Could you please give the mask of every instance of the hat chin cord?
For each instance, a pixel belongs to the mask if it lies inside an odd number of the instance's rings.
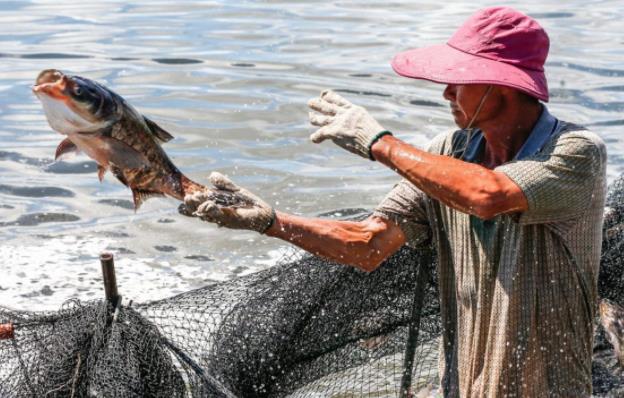
[[[494,85],[489,85],[486,91],[483,95],[468,125],[465,129],[467,130],[467,137],[464,148],[460,151],[462,152],[461,159],[463,159],[466,150],[474,132],[474,128],[472,127],[484,104]],[[458,153],[458,151],[453,153]]]
[[[472,130],[472,127],[484,104],[486,99],[490,93],[493,87],[493,85],[489,85],[486,91],[483,95],[474,114],[466,128],[468,130]]]

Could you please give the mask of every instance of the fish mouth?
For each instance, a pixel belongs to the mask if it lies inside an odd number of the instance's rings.
[[[47,69],[40,72],[36,80],[35,84],[36,86],[48,83],[54,83],[62,79],[64,75],[61,71],[54,69]]]
[[[70,79],[60,71],[53,69],[45,69],[38,76],[32,90],[37,96],[43,94],[56,99],[63,100],[68,98],[66,91],[71,83]]]

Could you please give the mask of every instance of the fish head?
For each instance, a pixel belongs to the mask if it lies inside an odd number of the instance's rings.
[[[51,127],[57,132],[67,135],[82,133],[92,133],[105,129],[115,122],[122,106],[118,96],[103,86],[91,80],[78,76],[69,76],[55,69],[48,69],[41,72],[37,78],[32,90],[41,102],[47,119]]]

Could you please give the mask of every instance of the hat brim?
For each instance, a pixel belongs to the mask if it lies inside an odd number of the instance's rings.
[[[455,49],[447,44],[443,44],[401,52],[394,57],[391,64],[395,72],[402,76],[446,84],[489,84],[507,86],[520,90],[543,101],[548,102],[549,97],[547,84],[544,72],[524,69],[505,63],[484,58]]]

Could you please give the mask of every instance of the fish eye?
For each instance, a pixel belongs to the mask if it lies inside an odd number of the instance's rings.
[[[73,90],[75,95],[80,96],[82,94],[82,90],[79,86],[75,86],[74,90]]]

